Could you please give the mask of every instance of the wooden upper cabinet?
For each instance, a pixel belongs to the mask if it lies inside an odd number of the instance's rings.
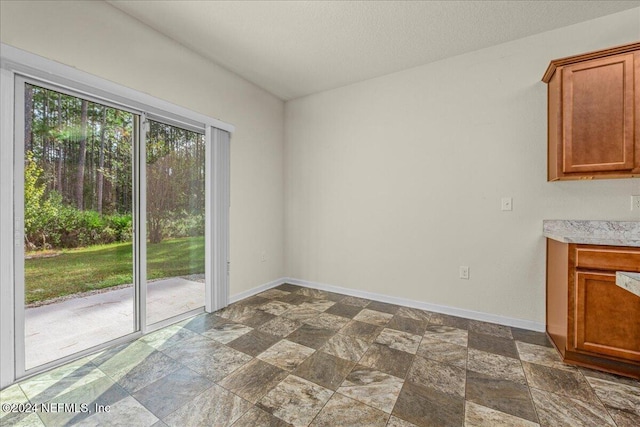
[[[565,67],[562,72],[563,100],[563,135],[564,141],[563,172],[621,171],[630,170],[634,167],[634,149],[633,102],[634,95],[633,74],[633,53],[585,62]]]
[[[548,85],[548,180],[640,177],[640,42],[629,45],[552,61],[543,79]]]

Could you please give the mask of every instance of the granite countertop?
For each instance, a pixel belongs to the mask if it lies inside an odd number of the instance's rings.
[[[640,297],[640,273],[624,272],[616,272],[616,285]]]
[[[543,235],[548,238],[566,243],[619,246],[640,247],[640,221],[606,221],[584,220],[543,220]]]

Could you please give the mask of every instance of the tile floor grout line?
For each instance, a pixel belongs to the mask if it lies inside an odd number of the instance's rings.
[[[521,358],[520,352],[516,344],[516,350],[518,354],[518,359],[520,363],[525,379],[527,387],[527,393],[532,403],[533,409],[535,413],[538,425],[542,427],[540,414],[539,413],[538,405],[536,405],[535,401],[532,394],[531,389],[532,388],[529,382],[529,378],[524,371],[523,362]],[[516,341],[514,338],[514,344]]]
[[[411,363],[410,363],[406,373],[405,374],[405,378],[403,378],[403,384],[398,395],[398,397],[394,403],[394,405],[390,413],[390,415],[389,419],[387,423],[388,424],[398,403],[399,398],[401,393],[402,393],[402,389],[407,381],[409,381],[408,379],[409,371],[410,371],[417,356],[417,352],[424,338],[424,332],[421,337],[420,342],[418,346],[418,349],[416,349],[416,354],[414,354]],[[396,417],[408,422],[411,422],[407,420],[398,416],[396,416]],[[429,321],[427,321],[427,326],[428,328]],[[463,419],[463,424],[464,422],[464,417]],[[466,383],[465,381],[465,385],[466,387]],[[425,332],[426,334],[426,329]]]
[[[321,414],[323,409],[327,406],[328,403],[333,397],[338,392],[332,390],[332,394],[322,406],[322,408],[318,411],[307,425],[308,426],[310,426],[317,417]]]
[[[463,419],[462,417],[463,426],[465,426],[466,422],[466,409],[467,403],[469,400],[467,398],[467,393],[468,389],[467,388],[469,383],[468,379],[470,370],[469,371],[468,365],[469,367],[469,349],[468,334],[467,336],[467,343],[466,350],[467,358],[466,356],[465,375],[465,392],[463,406]]]
[[[613,422],[616,427],[618,427],[618,424],[615,419],[612,415],[610,411],[608,406],[605,403],[600,397],[597,392],[593,387],[591,383],[589,382],[584,374],[581,369],[578,368],[577,370],[588,385],[592,391],[596,398],[601,404]]]
[[[567,365],[575,369],[575,372],[583,379],[596,399],[602,406],[613,422],[616,427],[618,425],[609,410],[607,406],[597,393],[582,371],[579,366]],[[560,397],[567,398],[589,404],[590,402],[579,397],[566,395],[557,391],[547,390],[534,386],[529,383],[529,378],[525,373],[525,377],[529,391],[531,395],[531,389],[533,389],[559,396]],[[558,368],[553,368],[539,363],[531,362],[526,362],[528,363],[552,369],[560,369]],[[533,395],[532,400],[534,403],[534,408],[539,420],[538,407],[533,400]],[[519,359],[521,364],[526,361]],[[536,345],[535,343],[530,345]]]
[[[169,413],[162,417],[161,417],[157,415],[149,408],[143,404],[144,403],[137,401],[148,410],[161,421],[165,424],[164,420],[184,407],[190,402],[186,401],[182,404]],[[193,397],[191,400],[194,400],[205,393],[205,392],[210,390],[216,386],[216,383],[214,382],[211,387],[206,388],[195,395]]]

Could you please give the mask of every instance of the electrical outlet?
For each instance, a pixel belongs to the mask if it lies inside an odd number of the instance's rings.
[[[503,197],[501,200],[501,210],[504,211],[512,211],[512,198],[510,197]]]
[[[634,211],[640,211],[640,195],[632,195],[631,198],[631,210]]]
[[[462,279],[469,279],[469,267],[467,266],[460,266],[459,269],[459,277]]]
[[[262,251],[260,255],[260,262],[266,262],[267,260],[267,256],[266,251]]]

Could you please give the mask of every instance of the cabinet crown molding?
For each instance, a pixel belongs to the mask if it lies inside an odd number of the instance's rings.
[[[592,59],[602,58],[613,55],[622,54],[635,51],[640,50],[640,42],[635,42],[633,43],[627,44],[609,48],[587,53],[552,60],[542,78],[543,83],[549,83],[557,68],[560,67]]]

